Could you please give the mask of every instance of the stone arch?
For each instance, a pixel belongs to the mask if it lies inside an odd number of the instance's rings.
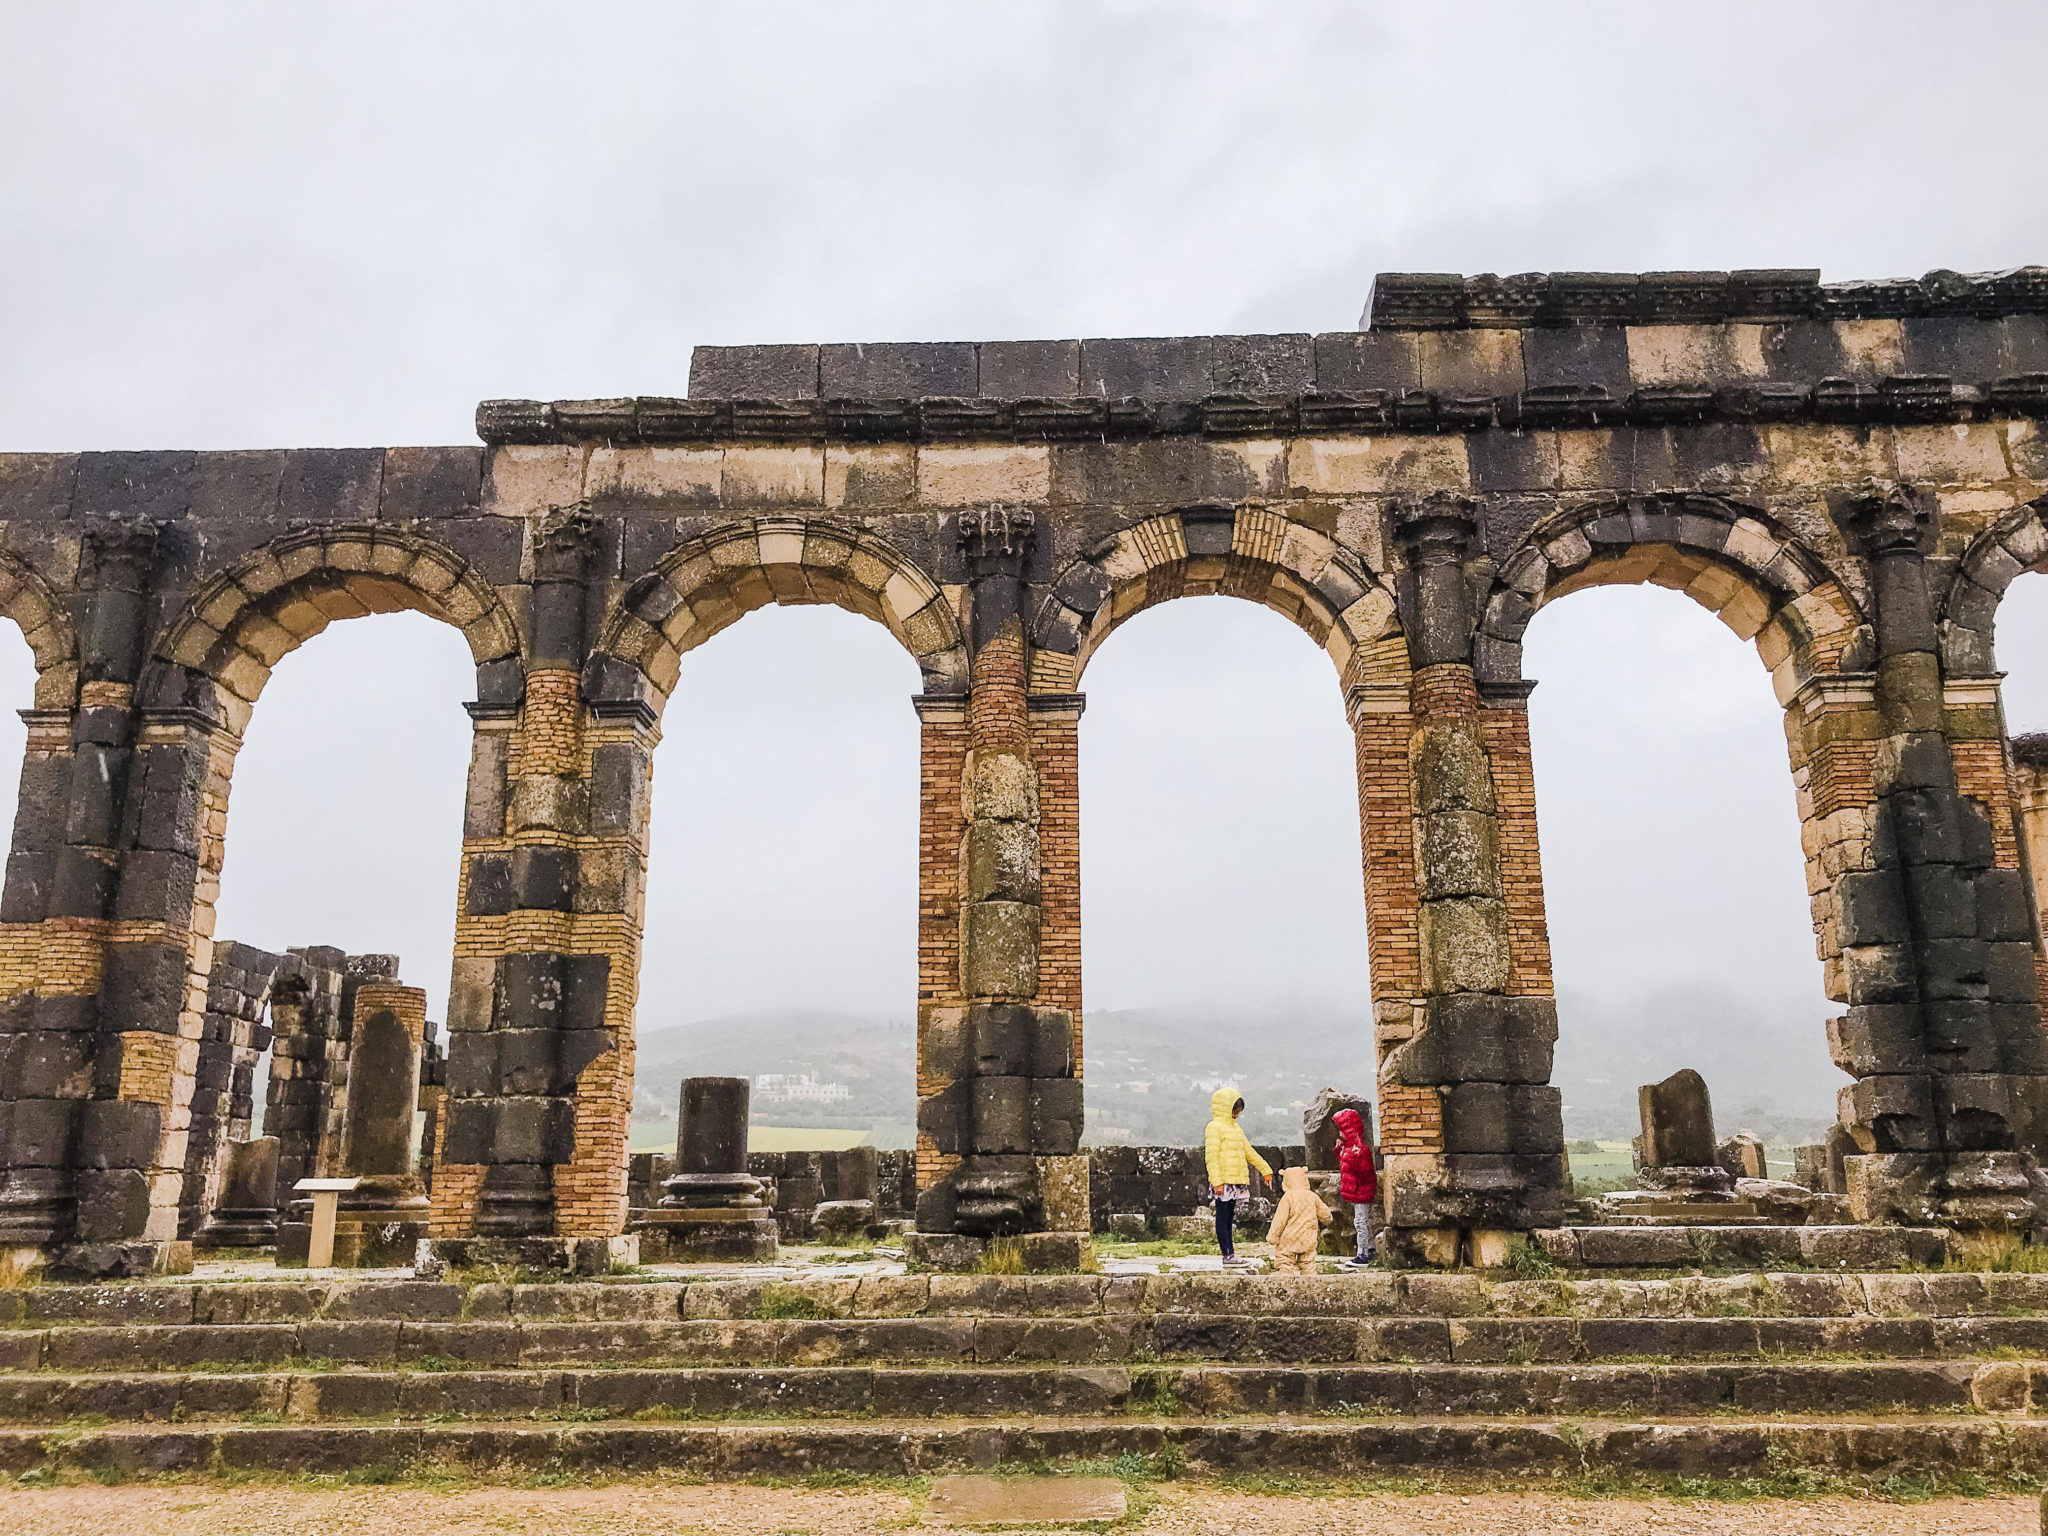
[[[47,582],[18,556],[0,549],[0,616],[14,621],[30,649],[37,674],[33,707],[40,711],[68,710],[76,704],[80,687],[76,635],[60,601]]]
[[[1940,609],[1940,637],[1944,672],[1953,677],[1987,677],[1996,674],[1994,634],[1996,611],[2011,583],[2024,572],[2048,570],[2048,498],[2041,498],[2013,509],[1973,540],[1962,555]]]
[[[1031,689],[1038,693],[1073,692],[1096,649],[1117,626],[1144,608],[1182,596],[1221,594],[1257,602],[1292,620],[1329,654],[1345,688],[1387,679],[1390,668],[1405,686],[1407,662],[1393,595],[1354,553],[1340,546],[1334,537],[1265,506],[1204,506],[1155,515],[1120,531],[1062,568],[1032,619]]]
[[[480,670],[493,663],[519,670],[519,630],[497,590],[448,547],[400,528],[351,526],[299,531],[258,548],[201,586],[157,641],[143,691],[145,707],[176,703],[201,705],[239,736],[276,662],[338,620],[386,612],[417,611],[461,629]]]
[[[1859,606],[1822,562],[1787,531],[1758,509],[1700,495],[1651,495],[1590,503],[1538,523],[1504,561],[1485,602],[1473,653],[1481,689],[1511,689],[1522,684],[1522,637],[1531,618],[1545,604],[1580,588],[1612,584],[1652,584],[1684,592],[1714,613],[1739,637],[1753,642],[1771,673],[1779,701],[1786,704],[1810,675],[1854,669],[1857,652],[1867,650],[1867,628]]]
[[[754,610],[772,604],[833,604],[882,623],[917,660],[928,697],[966,694],[970,667],[957,616],[946,594],[914,561],[872,531],[823,518],[761,517],[726,523],[681,545],[662,560],[656,570],[629,587],[604,621],[592,663],[593,696],[602,699],[631,690],[658,710],[675,684],[682,655]]]

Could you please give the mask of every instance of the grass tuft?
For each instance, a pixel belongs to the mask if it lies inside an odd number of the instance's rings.
[[[987,1275],[1022,1275],[1027,1272],[1023,1244],[1015,1238],[1000,1237],[989,1240],[976,1266],[976,1273]]]
[[[1519,1236],[1510,1243],[1506,1257],[1506,1268],[1517,1280],[1541,1280],[1553,1278],[1559,1268],[1549,1254],[1538,1244],[1526,1236]]]
[[[754,1316],[764,1320],[820,1320],[830,1315],[816,1300],[791,1286],[772,1284],[765,1288],[754,1309]]]

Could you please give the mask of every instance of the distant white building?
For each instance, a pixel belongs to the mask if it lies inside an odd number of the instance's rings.
[[[842,1082],[820,1082],[814,1073],[800,1074],[757,1074],[753,1080],[754,1095],[759,1100],[772,1102],[825,1104],[845,1101],[851,1098],[851,1089]]]

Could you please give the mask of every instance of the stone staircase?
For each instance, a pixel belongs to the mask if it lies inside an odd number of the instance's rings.
[[[875,1275],[813,1280],[606,1281],[528,1285],[407,1282],[177,1282],[0,1290],[0,1473],[338,1472],[434,1465],[479,1475],[681,1473],[723,1478],[827,1472],[898,1474],[1138,1455],[1162,1467],[1334,1476],[1446,1473],[1751,1477],[1794,1470],[1876,1476],[1935,1469],[1991,1475],[2048,1467],[2048,1275],[1803,1272],[1657,1280],[1492,1281],[1461,1274],[1074,1276]]]

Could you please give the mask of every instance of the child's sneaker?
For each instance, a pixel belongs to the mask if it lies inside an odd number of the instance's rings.
[[[1370,1268],[1374,1261],[1374,1256],[1369,1254],[1364,1256],[1355,1256],[1347,1261],[1347,1267],[1354,1269]]]
[[[1235,1255],[1223,1257],[1222,1264],[1227,1268],[1242,1268],[1249,1267],[1252,1261],[1247,1258]]]

